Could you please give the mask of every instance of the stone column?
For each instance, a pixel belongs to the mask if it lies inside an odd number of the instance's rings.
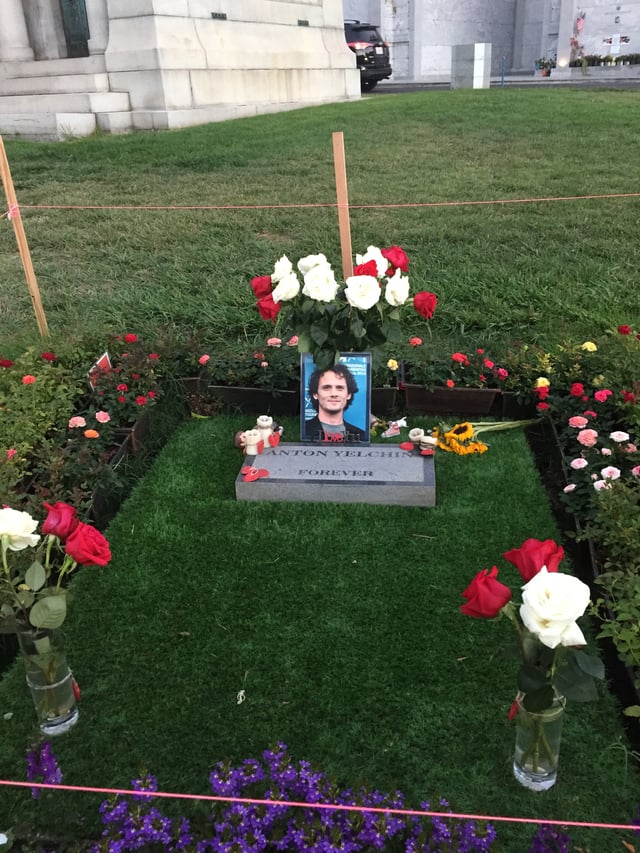
[[[33,60],[34,55],[29,43],[26,21],[21,0],[2,0],[2,9],[0,13],[0,61],[10,61]]]
[[[88,43],[89,51],[90,55],[97,54],[104,54],[106,50],[109,32],[108,13],[106,0],[86,0],[86,8],[90,37]]]
[[[562,0],[560,10],[558,34],[557,65],[558,69],[568,68],[571,54],[570,43],[577,13],[574,0]]]

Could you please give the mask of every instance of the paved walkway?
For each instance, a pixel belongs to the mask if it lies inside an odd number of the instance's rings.
[[[506,74],[504,80],[500,77],[491,77],[491,88],[527,88],[532,86],[555,87],[568,86],[584,88],[619,89],[640,89],[640,78],[636,77],[624,78],[617,76],[593,76],[589,74],[572,77],[554,76],[553,71],[551,76],[545,78],[531,74]],[[427,83],[386,80],[380,82],[371,94],[385,94],[426,90],[450,90],[450,83]]]

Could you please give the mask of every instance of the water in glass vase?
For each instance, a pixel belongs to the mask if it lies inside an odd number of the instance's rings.
[[[47,735],[57,735],[66,732],[77,722],[78,714],[72,673],[69,669],[60,630],[34,629],[18,631],[18,640],[26,671],[26,681],[33,700],[41,731]]]
[[[518,711],[515,718],[516,726],[516,741],[513,768],[514,776],[524,787],[534,791],[544,791],[549,789],[556,783],[564,712],[564,699],[558,696],[551,707],[536,713],[527,711],[524,707],[524,695],[519,695],[518,700]]]

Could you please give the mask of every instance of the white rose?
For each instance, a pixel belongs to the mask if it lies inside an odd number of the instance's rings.
[[[278,282],[292,273],[293,267],[291,261],[284,254],[276,263],[274,267],[274,271],[271,276],[273,282]]]
[[[614,466],[607,466],[601,470],[601,476],[603,479],[614,480],[619,479],[621,475],[620,469]]]
[[[626,432],[617,430],[609,434],[609,438],[615,442],[618,443],[629,441],[630,435]]]
[[[394,273],[393,277],[389,278],[385,290],[385,298],[388,303],[393,306],[401,306],[407,301],[409,294],[409,281],[408,277],[402,275],[401,271],[398,267]]]
[[[356,265],[364,264],[371,260],[375,261],[377,269],[377,276],[380,277],[384,276],[389,266],[389,262],[382,254],[380,249],[374,246],[369,246],[366,253],[363,255],[356,254]]]
[[[537,636],[542,643],[552,649],[560,645],[567,646],[586,645],[586,640],[575,620],[583,615],[590,599],[590,588],[578,579],[570,575],[554,572],[549,573],[544,565],[540,570],[523,588],[520,616],[527,629]]]
[[[304,277],[312,268],[318,266],[329,266],[326,256],[320,252],[319,254],[306,256],[298,261],[298,268]]]
[[[303,294],[315,300],[325,302],[330,302],[335,299],[339,286],[335,279],[334,273],[329,264],[322,264],[312,267],[304,276],[304,285],[302,291]]]
[[[297,296],[300,290],[300,283],[295,273],[292,272],[282,278],[274,288],[272,292],[272,297],[275,302],[288,301]]]
[[[351,306],[364,310],[368,310],[380,300],[381,289],[376,277],[363,275],[364,276],[352,276],[346,279],[345,297]]]
[[[40,536],[34,532],[38,524],[28,513],[7,507],[0,510],[0,536],[4,542],[6,537],[8,550],[17,551],[37,545]]]

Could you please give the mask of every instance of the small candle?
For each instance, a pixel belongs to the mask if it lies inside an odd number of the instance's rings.
[[[258,454],[258,445],[261,440],[260,432],[256,429],[246,430],[244,434],[245,444],[245,452],[247,456],[254,456]]]

